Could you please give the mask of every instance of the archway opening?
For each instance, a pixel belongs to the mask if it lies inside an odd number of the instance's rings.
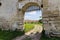
[[[36,26],[41,26],[42,28],[42,11],[39,6],[31,6],[25,11],[24,20],[24,31],[27,32],[28,32],[34,29],[35,27],[36,31],[39,27]],[[39,30],[40,30],[40,29],[39,28]]]
[[[2,5],[1,1],[0,3],[0,7]]]

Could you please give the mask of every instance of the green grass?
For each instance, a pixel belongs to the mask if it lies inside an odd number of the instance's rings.
[[[5,31],[0,30],[0,40],[11,40],[16,37],[19,36],[23,35],[25,31],[26,32],[27,32],[33,29],[35,24],[27,24],[29,23],[23,25],[25,26],[24,32],[18,31],[17,30],[13,31],[7,30],[9,31],[3,30]],[[32,40],[29,38],[27,38],[27,40]]]
[[[26,23],[28,24],[24,24],[24,31],[27,32],[33,29],[35,24],[30,24]]]
[[[34,27],[34,25],[42,25],[42,23],[27,23],[25,24],[24,25],[24,31],[27,32],[33,29]]]
[[[20,36],[24,34],[24,32],[18,31],[4,31],[6,30],[2,31],[0,29],[0,40],[11,40],[17,36]]]

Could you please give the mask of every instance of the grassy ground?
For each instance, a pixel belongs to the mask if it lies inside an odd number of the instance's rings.
[[[27,32],[33,29],[35,24],[30,24],[26,23],[28,24],[24,24],[24,31]]]
[[[34,25],[42,25],[42,23],[27,23],[25,24],[24,25],[24,31],[27,32],[33,29],[34,27]]]
[[[60,38],[58,37],[52,37],[50,38],[45,35],[43,31],[42,36],[40,40],[60,40]],[[23,25],[25,25],[25,32],[29,31],[29,30],[33,29],[35,24],[27,24],[29,23]],[[26,38],[28,39],[25,40],[32,40],[30,39]],[[42,25],[40,22],[39,25]]]
[[[16,36],[20,36],[24,34],[24,32],[16,31],[1,31],[0,29],[0,40],[10,40],[16,37]]]
[[[10,30],[7,31],[3,30],[5,31],[0,30],[0,40],[10,40],[18,36],[20,36],[24,34],[24,32],[19,31],[15,30],[17,31],[8,31]],[[26,32],[34,28],[34,24],[25,24],[25,28],[24,31]]]

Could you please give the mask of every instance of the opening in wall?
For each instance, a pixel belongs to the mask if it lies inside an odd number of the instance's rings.
[[[0,3],[0,7],[2,5],[1,1]]]

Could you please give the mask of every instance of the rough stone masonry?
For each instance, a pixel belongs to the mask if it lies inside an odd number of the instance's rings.
[[[0,28],[3,30],[10,30],[8,29],[12,30],[19,29],[19,30],[23,30],[24,28],[23,24],[24,26],[24,15],[26,10],[31,6],[35,6],[39,7],[42,11],[42,15],[43,19],[42,18],[43,23],[43,27],[45,31],[45,34],[49,35],[50,34],[53,36],[60,36],[60,0],[0,0]],[[52,35],[53,34],[55,35]]]

